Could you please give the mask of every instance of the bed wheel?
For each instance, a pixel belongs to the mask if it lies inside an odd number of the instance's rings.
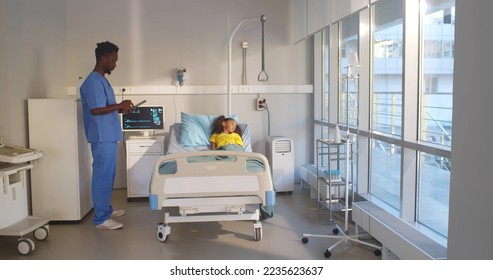
[[[35,238],[35,239],[40,241],[44,240],[49,236],[49,232],[48,225],[45,225],[35,230],[33,234]]]
[[[32,253],[34,251],[35,247],[35,246],[34,242],[30,239],[26,238],[20,238],[18,241],[17,246],[18,252],[22,255],[28,255]]]
[[[254,239],[256,241],[257,241],[261,240],[262,236],[262,229],[257,228],[256,230],[255,228]]]
[[[162,223],[160,223],[157,228],[157,238],[162,242],[166,242],[169,234],[170,234],[170,226]]]
[[[254,236],[253,236],[255,241],[258,241],[262,239],[262,226],[260,222],[255,222],[254,225]]]

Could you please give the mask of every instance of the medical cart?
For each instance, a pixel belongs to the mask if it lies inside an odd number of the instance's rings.
[[[0,145],[0,236],[18,236],[17,248],[19,253],[23,255],[28,255],[34,251],[35,247],[35,243],[29,238],[25,236],[32,232],[35,239],[39,240],[43,240],[47,238],[49,234],[49,221],[47,218],[28,216],[28,194],[26,180],[26,171],[33,168],[34,164],[33,162],[43,156],[42,152],[15,146],[4,146]]]

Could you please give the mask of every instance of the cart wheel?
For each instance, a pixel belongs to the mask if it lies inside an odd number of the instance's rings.
[[[303,237],[302,239],[302,243],[305,244],[307,244],[309,240],[307,237]]]
[[[332,232],[333,232],[334,235],[337,235],[339,233],[339,229],[338,228],[334,228]]]
[[[324,256],[327,258],[330,258],[332,254],[328,249],[324,252]]]
[[[22,238],[18,240],[17,246],[18,252],[22,255],[28,255],[33,252],[35,248],[35,244],[34,243],[31,239],[26,238]]]
[[[254,231],[254,240],[257,241],[261,240],[262,238],[262,228],[255,228]]]
[[[170,226],[166,225],[167,224],[160,223],[157,228],[157,238],[162,242],[166,242],[168,237],[170,233]]]
[[[34,233],[33,232],[35,238],[40,241],[45,240],[49,235],[49,231],[46,225],[35,230]]]
[[[377,249],[374,250],[374,255],[380,257],[382,254],[381,250]]]

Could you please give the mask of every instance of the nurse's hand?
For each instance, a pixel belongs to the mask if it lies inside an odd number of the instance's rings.
[[[129,112],[134,109],[134,105],[131,100],[124,100],[119,104],[120,106],[120,112],[124,113],[125,114]]]

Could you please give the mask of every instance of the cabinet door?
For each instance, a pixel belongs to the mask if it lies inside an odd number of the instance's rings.
[[[160,156],[159,154],[136,154],[134,155],[128,155],[127,162],[127,177],[128,185],[127,187],[128,197],[147,197],[149,194],[149,189],[150,179],[152,174],[154,163]]]

